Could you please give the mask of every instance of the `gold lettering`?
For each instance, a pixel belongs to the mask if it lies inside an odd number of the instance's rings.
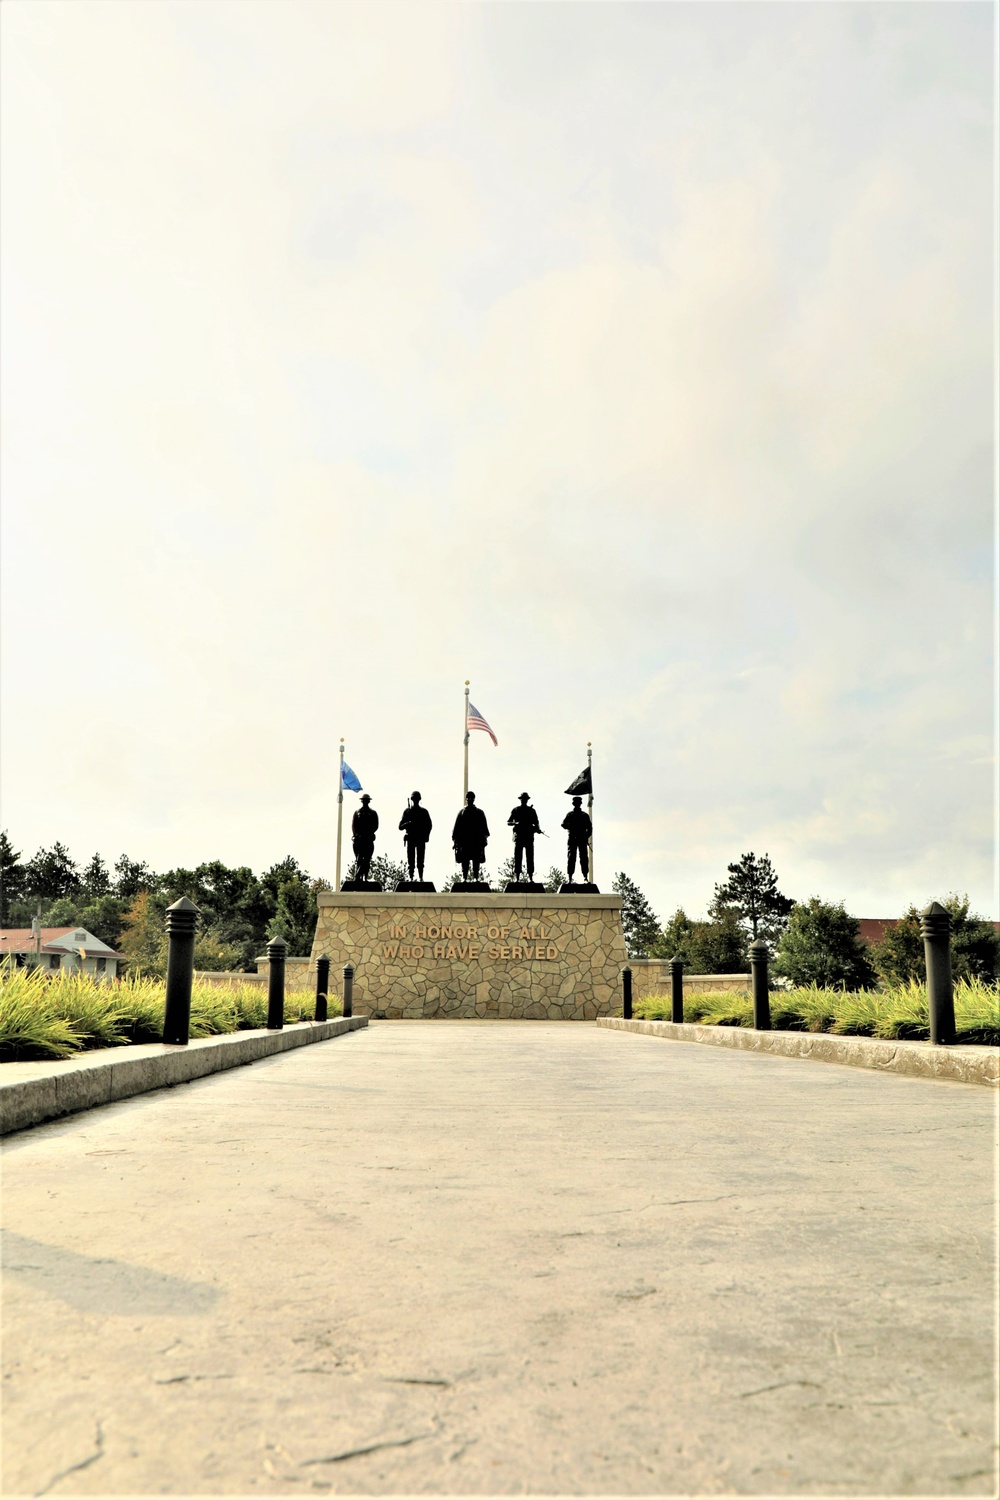
[[[447,950],[447,959],[455,959],[457,955],[455,945],[453,944],[449,944]]]
[[[536,959],[543,959],[545,956],[544,946],[539,942],[535,947],[534,955]]]
[[[439,938],[441,934],[439,927],[435,925],[431,925],[427,929],[426,935],[432,939]]]
[[[398,943],[384,943],[382,954],[383,958],[394,958],[397,956],[399,947]]]
[[[479,958],[480,945],[477,943],[472,943],[469,947],[469,956],[470,960],[475,960]]]
[[[523,941],[529,939],[532,935],[531,929],[528,927],[522,927],[518,935],[520,940]]]
[[[500,927],[500,935],[502,941],[507,938],[509,934],[510,930],[508,927]]]
[[[413,958],[418,960],[424,958],[424,947],[421,945],[413,945],[411,948],[411,955]]]
[[[501,944],[500,948],[499,957],[502,959],[510,959],[510,950],[509,946],[505,944]]]
[[[441,943],[435,943],[433,946],[433,956],[436,958],[444,958],[445,954],[445,945]]]
[[[497,945],[494,944],[489,947],[488,955],[490,958],[495,959],[499,957],[500,953]]]
[[[557,947],[553,945],[549,945],[546,949],[546,958],[553,959],[558,956],[558,951]]]
[[[491,924],[488,928],[487,935],[489,939],[496,939],[500,937],[500,927]]]

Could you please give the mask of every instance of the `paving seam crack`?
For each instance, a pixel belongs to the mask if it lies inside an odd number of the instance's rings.
[[[101,1423],[99,1421],[96,1425],[95,1439],[96,1447],[95,1452],[84,1459],[64,1469],[51,1478],[45,1486],[34,1493],[34,1500],[48,1493],[63,1479],[73,1473],[85,1469],[104,1456],[104,1441]]]

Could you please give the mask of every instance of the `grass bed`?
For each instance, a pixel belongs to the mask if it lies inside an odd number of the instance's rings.
[[[100,983],[90,976],[70,973],[48,976],[42,971],[21,969],[0,975],[0,1062],[65,1058],[81,1050],[161,1041],[166,987],[162,980],[135,974],[115,983]],[[193,984],[190,1035],[194,1038],[265,1027],[268,999],[264,988],[250,983],[222,986]],[[288,1024],[313,1018],[314,996],[304,991],[285,996],[284,1019]],[[331,995],[327,1009],[331,1018],[341,1014],[341,1002]]]
[[[771,1021],[774,1029],[866,1036],[887,1039],[929,1040],[929,1018],[926,986],[914,982],[878,990],[857,992],[805,987],[771,993]],[[980,980],[958,981],[955,986],[956,1042],[964,1044],[1000,1045],[1000,989]],[[752,1023],[752,1000],[749,991],[706,992],[684,997],[684,1021],[696,1024],[751,1027]],[[635,1001],[632,1012],[636,1019],[662,1020],[671,1018],[671,997],[656,995]]]

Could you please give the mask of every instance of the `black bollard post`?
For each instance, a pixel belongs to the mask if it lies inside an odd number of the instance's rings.
[[[189,1040],[191,997],[192,989],[195,933],[199,914],[198,908],[186,897],[182,897],[166,910],[166,924],[168,948],[165,1009],[163,1028],[163,1042],[172,1045],[187,1045]]]
[[[330,960],[328,956],[322,955],[317,959],[316,982],[316,995],[314,1019],[319,1022],[328,1020],[328,995]]]
[[[353,985],[355,970],[353,965],[349,963],[343,967],[343,1003],[342,1014],[346,1019],[353,1015]]]
[[[632,1019],[632,972],[630,967],[626,966],[622,970],[623,998],[623,1019]]]
[[[684,963],[678,954],[670,961],[671,981],[671,1020],[676,1023],[683,1023],[683,971]]]
[[[282,1030],[284,1019],[285,965],[287,942],[278,935],[269,940],[266,949],[269,966],[267,1029]]]
[[[768,975],[768,947],[764,939],[758,938],[750,946],[749,950],[752,976],[753,1016],[754,1030],[771,1030]]]
[[[930,1026],[930,1042],[937,1045],[951,1045],[955,1043],[956,1031],[951,953],[951,916],[940,903],[934,901],[920,913],[920,925],[924,943]]]

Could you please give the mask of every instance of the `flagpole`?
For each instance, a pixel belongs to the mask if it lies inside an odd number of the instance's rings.
[[[339,749],[338,801],[336,860],[335,891],[340,893],[341,885],[342,818],[343,810],[343,774],[344,752],[344,741],[341,737]]]
[[[587,742],[587,757],[590,786],[590,792],[588,798],[588,813],[591,819],[591,832],[589,842],[589,862],[590,868],[589,879],[591,883],[595,883],[593,847],[593,793],[592,760],[591,742]]]
[[[463,791],[463,807],[467,799],[469,787],[469,733],[468,722],[469,710],[470,682],[466,679],[464,693],[464,768]]]

